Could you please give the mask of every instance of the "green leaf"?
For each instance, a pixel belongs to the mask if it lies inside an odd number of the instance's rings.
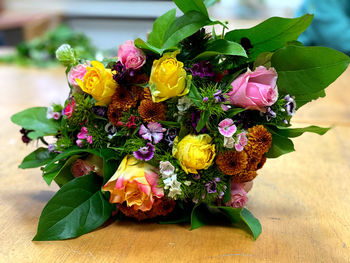
[[[43,178],[48,185],[50,185],[54,179],[58,185],[61,186],[63,185],[74,178],[74,177],[71,172],[71,167],[74,162],[82,156],[78,155],[72,155],[74,156],[70,156],[68,160],[63,163],[63,165],[59,164],[56,168],[47,172],[44,172],[43,177]]]
[[[259,66],[263,66],[267,68],[270,68],[271,66],[271,58],[274,53],[272,52],[263,52],[258,56],[254,62],[254,68],[258,67]]]
[[[213,56],[220,55],[230,55],[247,57],[247,55],[244,48],[239,44],[235,42],[230,41],[223,39],[217,39],[209,44],[205,52],[202,53],[195,57],[194,60],[201,60],[206,59]]]
[[[159,123],[167,127],[173,127],[180,128],[181,126],[182,125],[178,122],[172,121],[158,121]]]
[[[11,121],[16,124],[19,125],[28,130],[35,130],[28,134],[29,138],[36,139],[43,136],[56,134],[59,127],[59,123],[53,119],[47,119],[46,115],[47,111],[47,107],[33,107],[20,112],[15,114],[11,117]]]
[[[77,237],[93,230],[99,227],[111,216],[112,210],[112,206],[103,196],[100,189],[101,187],[101,178],[94,174],[90,174],[75,179],[64,185],[45,206],[40,217],[37,233],[33,240],[34,241],[59,240]]]
[[[269,158],[276,158],[284,154],[286,154],[295,151],[293,142],[289,139],[286,137],[280,135],[275,132],[269,128],[268,127],[269,132],[272,134],[272,144],[269,150],[266,154],[266,157]]]
[[[187,96],[198,108],[201,104],[202,100],[202,96],[201,96],[199,91],[196,86],[192,83],[190,89],[189,94],[188,92]]]
[[[258,55],[264,52],[270,51],[274,51],[285,46],[286,43],[290,41],[297,40],[300,34],[305,31],[310,24],[314,16],[307,14],[303,16],[298,18],[286,18],[274,17],[270,18],[254,27],[249,29],[244,29],[234,30],[229,32],[225,35],[225,39],[236,42],[240,43],[242,38],[248,38],[253,46],[251,50],[249,50],[249,55],[250,61],[254,61]]]
[[[236,208],[221,206],[209,206],[205,204],[197,204],[193,209],[191,215],[191,230],[198,228],[204,225],[219,223],[229,223],[229,225],[243,229],[251,233],[256,241],[261,232],[261,225],[257,218],[256,218],[245,208]]]
[[[208,14],[207,9],[203,1],[204,0],[173,0],[174,2],[181,11],[185,14],[191,11],[196,11],[202,14],[207,17],[208,17]]]
[[[41,147],[36,150],[25,157],[19,167],[19,168],[23,169],[40,167],[46,164],[52,159],[56,156],[56,154],[52,152],[50,153],[47,148],[46,148]]]
[[[163,46],[165,33],[170,26],[174,21],[176,17],[176,9],[172,9],[158,18],[154,23],[152,32],[149,34],[147,43],[153,46],[153,47],[160,48]]]
[[[231,108],[233,109],[229,109],[227,112],[226,116],[229,118],[231,118],[240,113],[246,110],[247,109],[241,108]]]
[[[208,111],[203,111],[201,114],[200,119],[196,127],[196,131],[199,132],[203,129],[208,121],[210,116],[210,112]]]
[[[304,105],[313,100],[315,100],[319,98],[322,98],[326,96],[325,90],[321,90],[321,91],[315,93],[311,93],[302,95],[298,95],[296,99],[295,100],[297,107],[297,109],[301,108]]]
[[[134,42],[135,46],[140,49],[152,52],[153,53],[160,55],[163,53],[164,49],[160,49],[146,42],[139,38],[137,38]]]
[[[177,45],[179,42],[195,33],[202,27],[208,25],[212,25],[218,22],[213,22],[206,16],[201,13],[195,11],[191,11],[186,13],[182,16],[176,19],[169,28],[165,34],[164,39],[164,44],[162,48],[165,49],[171,48]]]
[[[324,135],[325,133],[331,129],[332,128],[324,128],[316,126],[310,126],[302,128],[292,128],[280,126],[276,126],[273,128],[272,129],[281,136],[292,138],[300,136],[304,133],[307,132],[315,133],[320,135]]]
[[[220,0],[204,0],[204,3],[207,8],[211,7],[212,6]]]
[[[303,100],[304,104],[310,100],[315,99],[316,95],[323,95],[322,91],[340,76],[346,69],[350,61],[348,56],[338,51],[324,47],[287,46],[275,52],[271,59],[271,64],[276,70],[278,74],[277,84],[279,89],[279,93],[283,95],[288,94],[294,95],[297,101],[300,95]]]

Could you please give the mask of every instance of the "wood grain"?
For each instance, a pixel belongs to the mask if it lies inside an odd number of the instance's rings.
[[[68,92],[62,67],[43,70],[1,66],[0,71],[0,119],[1,123],[0,136],[0,203],[1,207],[0,222],[0,262],[168,262],[308,262],[350,262],[350,197],[348,193],[350,184],[350,91],[348,87],[350,80],[350,70],[344,73],[327,91],[328,96],[302,108],[296,115],[294,123],[298,126],[314,123],[327,126],[334,125],[333,129],[322,137],[314,134],[307,134],[294,140],[297,151],[277,159],[270,159],[257,177],[254,188],[249,194],[248,208],[261,220],[263,231],[257,242],[243,230],[217,226],[208,226],[189,232],[189,225],[161,225],[150,223],[112,222],[104,228],[73,240],[45,242],[32,242],[40,214],[45,204],[54,194],[59,189],[55,186],[48,187],[42,179],[40,169],[22,170],[17,168],[22,158],[36,147],[35,142],[27,146],[20,142],[19,127],[10,123],[9,118],[13,113],[31,106],[48,105],[52,102],[63,102]]]

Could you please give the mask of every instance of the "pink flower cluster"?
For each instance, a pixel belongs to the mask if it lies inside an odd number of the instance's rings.
[[[86,127],[82,127],[80,133],[78,133],[76,143],[79,147],[82,147],[84,143],[85,139],[87,143],[92,144],[93,139],[91,135],[90,136]]]
[[[232,119],[226,118],[219,123],[219,127],[218,127],[220,134],[224,136],[224,147],[229,148],[233,148],[233,147],[238,151],[242,151],[248,142],[247,135],[246,137],[246,132],[244,131],[238,134],[234,140],[233,135],[237,132],[237,128]]]

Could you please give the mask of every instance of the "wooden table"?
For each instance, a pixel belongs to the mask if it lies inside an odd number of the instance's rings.
[[[189,225],[160,225],[148,223],[115,222],[102,229],[72,240],[45,242],[32,242],[42,208],[58,189],[56,186],[48,187],[42,179],[40,169],[22,170],[17,168],[22,158],[35,148],[35,142],[27,146],[20,142],[19,127],[10,123],[9,119],[12,114],[29,106],[48,105],[52,102],[63,102],[68,92],[63,69],[57,68],[44,70],[19,68],[10,66],[0,66],[0,124],[0,202],[1,206],[0,223],[0,262],[168,262],[350,262],[350,197],[349,193],[350,181],[350,134],[350,70],[344,73],[328,90],[328,96],[302,108],[295,117],[295,124],[301,126],[313,123],[326,126],[334,125],[333,129],[322,137],[314,134],[307,134],[294,140],[297,151],[275,160],[269,160],[256,179],[254,188],[249,194],[248,208],[261,220],[263,232],[257,241],[253,241],[252,237],[242,230],[216,226],[208,226],[189,232]]]

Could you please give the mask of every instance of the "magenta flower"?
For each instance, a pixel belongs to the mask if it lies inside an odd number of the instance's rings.
[[[82,147],[84,142],[85,139],[89,144],[92,144],[92,138],[91,134],[90,136],[86,127],[82,127],[80,132],[78,133],[76,143],[79,147]]]
[[[148,161],[152,159],[154,155],[155,148],[151,143],[147,143],[146,146],[138,148],[140,149],[138,150],[133,152],[134,157],[139,160],[144,161]]]
[[[219,123],[219,127],[218,127],[220,134],[226,137],[231,137],[237,130],[236,126],[234,124],[233,120],[228,118],[226,118]]]
[[[247,145],[248,141],[246,134],[246,132],[241,132],[241,133],[237,135],[237,139],[235,145],[236,152],[237,151],[242,151],[246,145]]]
[[[76,105],[74,97],[71,100],[64,109],[63,111],[63,115],[64,115],[69,119],[72,115],[74,111],[75,105]]]
[[[166,130],[165,128],[162,128],[161,124],[160,124],[156,122],[150,122],[149,124],[148,122],[147,128],[142,124],[139,131],[139,134],[143,139],[148,140],[156,144],[162,140],[163,136],[163,132],[167,131]]]

